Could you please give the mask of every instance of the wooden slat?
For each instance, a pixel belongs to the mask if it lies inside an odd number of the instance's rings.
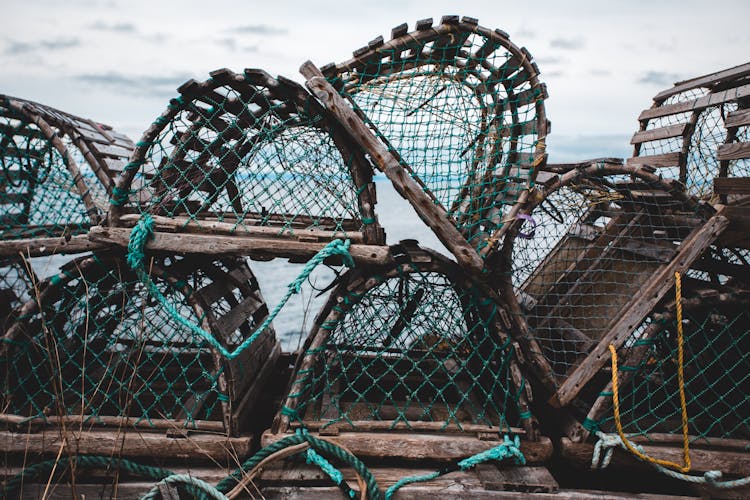
[[[546,467],[512,467],[500,466],[496,463],[488,462],[476,466],[476,473],[483,486],[486,490],[503,491],[516,491],[528,493],[553,493],[559,491],[559,485]]]
[[[463,458],[497,447],[500,441],[488,440],[481,440],[474,436],[424,434],[415,432],[405,433],[386,432],[382,433],[354,432],[342,433],[335,436],[326,436],[327,439],[346,449],[359,458],[375,458],[396,457],[407,459],[425,459],[447,461]],[[529,464],[538,464],[546,462],[551,458],[553,450],[551,439],[542,436],[538,441],[521,440],[521,450]],[[261,446],[267,446],[290,435],[282,433],[277,435],[267,431],[262,434]]]
[[[253,296],[248,296],[242,302],[234,307],[217,321],[219,329],[223,336],[228,337],[252,316],[254,317],[257,312],[262,308],[267,315],[267,309],[264,303]]]
[[[677,166],[680,164],[681,157],[681,153],[677,152],[672,153],[668,153],[656,155],[632,157],[627,160],[627,165],[646,165],[657,168],[661,168]]]
[[[739,109],[728,113],[724,124],[726,128],[730,128],[742,126],[750,125],[750,109]]]
[[[714,194],[750,194],[750,177],[718,177],[714,179]]]
[[[709,107],[731,101],[735,101],[745,97],[750,96],[750,84],[743,86],[711,94],[694,100],[646,109],[639,116],[639,120],[644,120],[692,111],[699,111]]]
[[[303,242],[282,238],[278,238],[189,234],[174,234],[157,232],[147,245],[149,249],[183,253],[191,251],[206,254],[240,255],[286,257],[312,257],[325,246],[327,242]],[[393,258],[389,248],[385,246],[363,245],[352,244],[348,250],[356,262],[384,265],[392,262]],[[127,247],[131,230],[127,228],[114,228],[92,227],[89,233],[93,248],[107,243]],[[1,249],[5,242],[0,242]]]
[[[704,225],[695,231],[681,243],[678,252],[669,264],[661,266],[643,286],[640,292],[623,311],[617,322],[602,336],[599,343],[560,386],[549,402],[557,408],[569,404],[583,387],[609,359],[608,346],[613,343],[618,348],[643,320],[673,285],[675,271],[684,272],[689,268],[693,261],[703,254],[706,250],[726,228],[730,221],[718,212]]]
[[[91,148],[94,153],[99,155],[120,158],[128,158],[132,152],[132,150],[122,147],[114,145],[101,144],[99,143],[91,142],[90,144]]]
[[[722,81],[726,81],[750,75],[750,63],[746,63],[738,66],[717,72],[683,81],[676,82],[674,87],[660,92],[654,97],[654,101],[660,101],[682,92],[700,87],[707,87]]]
[[[740,143],[724,144],[717,147],[717,157],[718,161],[743,159],[750,158],[750,142],[738,142]]]
[[[682,123],[659,128],[636,132],[631,139],[630,143],[635,144],[675,137],[679,137],[683,136],[688,123]]]
[[[5,453],[16,453],[57,455],[61,449],[65,455],[85,454],[108,455],[131,457],[168,458],[184,457],[208,460],[213,459],[222,461],[238,456],[246,456],[251,451],[253,435],[234,438],[213,434],[190,433],[186,438],[168,438],[162,433],[111,431],[88,431],[61,433],[58,428],[30,434],[0,431],[0,452]]]

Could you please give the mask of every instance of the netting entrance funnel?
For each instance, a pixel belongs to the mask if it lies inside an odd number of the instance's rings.
[[[709,199],[715,194],[724,196],[736,192],[733,188],[744,178],[750,177],[750,116],[748,109],[750,102],[750,62],[736,67],[677,83],[672,88],[664,90],[654,97],[652,107],[643,111],[639,116],[640,130],[636,132],[631,141],[634,146],[634,156],[628,163],[649,165],[660,168],[663,173],[684,183],[690,193],[701,198]]]
[[[98,223],[106,210],[114,176],[120,171],[133,146],[127,137],[114,131],[110,127],[36,103],[0,94],[0,255],[14,255],[21,251],[34,255],[87,250],[94,247],[84,234],[90,226]]]
[[[551,402],[557,406],[568,404],[608,360],[608,344],[621,345],[665,295],[673,293],[674,271],[684,272],[707,252],[727,225],[727,220],[708,206],[699,204],[685,193],[678,182],[664,180],[651,169],[613,164],[601,163],[574,169],[552,177],[532,203],[522,209],[503,243],[503,257],[511,272],[506,277],[504,293],[517,299],[512,302],[522,328],[520,340],[537,373],[553,395]]]
[[[289,394],[277,422],[276,432],[284,433],[299,425],[319,431],[354,432],[406,430],[442,433],[516,432],[521,425],[533,436],[532,416],[528,408],[530,393],[515,358],[516,350],[503,325],[504,312],[460,271],[458,265],[436,253],[422,249],[408,241],[391,248],[397,263],[387,267],[352,270],[344,276],[317,319],[297,362]]]
[[[81,424],[85,428],[101,426],[142,429],[195,429],[237,436],[252,410],[260,388],[280,350],[271,327],[265,330],[250,347],[232,361],[222,357],[176,319],[162,303],[154,300],[120,253],[99,253],[66,263],[59,274],[40,285],[39,294],[22,307],[18,320],[5,332],[1,362],[3,366],[2,420],[11,423],[20,421],[50,425]],[[269,315],[254,276],[243,259],[215,260],[195,257],[153,256],[149,266],[151,279],[180,315],[197,323],[228,349],[240,344]]]
[[[382,244],[385,239],[374,214],[375,194],[371,167],[361,151],[348,142],[338,127],[330,121],[318,103],[298,84],[282,78],[276,79],[261,70],[250,69],[238,74],[223,68],[211,73],[211,79],[201,83],[191,80],[179,87],[180,96],[171,100],[167,109],[144,134],[118,183],[110,211],[110,224],[115,227],[132,227],[142,214],[153,215],[158,235],[151,245],[157,248],[164,237],[158,233],[175,232],[184,234],[183,243],[197,234],[210,234],[215,241],[235,236],[233,251],[244,255],[289,256],[310,257],[333,238],[348,238],[354,243]],[[202,252],[228,251],[207,245]]]
[[[513,44],[506,33],[481,27],[474,18],[446,16],[435,26],[431,19],[419,21],[411,33],[405,23],[393,29],[391,41],[379,37],[354,52],[353,59],[321,68],[323,74],[339,92],[421,188],[476,251],[486,250],[488,239],[503,226],[503,216],[533,184],[536,171],[545,161],[545,139],[548,129],[544,105],[546,88],[538,79],[539,70],[528,51]]]

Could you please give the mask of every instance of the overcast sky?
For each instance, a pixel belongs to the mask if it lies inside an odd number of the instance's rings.
[[[628,141],[635,128],[638,111],[649,106],[652,95],[676,81],[750,61],[750,1],[635,0],[613,1],[432,1],[384,0],[363,3],[324,0],[264,2],[217,0],[167,2],[134,0],[108,1],[80,0],[2,0],[0,23],[0,92],[31,99],[109,124],[136,139],[163,109],[177,86],[188,78],[204,79],[212,69],[227,67],[237,71],[250,66],[299,80],[297,69],[307,58],[319,65],[347,59],[354,50],[406,20],[412,30],[417,19],[453,14],[475,16],[483,26],[506,30],[516,44],[526,46],[536,59],[549,90],[548,114],[553,126],[548,142],[552,162],[604,155],[623,156],[629,153]]]

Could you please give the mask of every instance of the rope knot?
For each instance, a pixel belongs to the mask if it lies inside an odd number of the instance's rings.
[[[127,261],[132,270],[138,271],[142,269],[145,258],[144,250],[147,242],[153,237],[154,229],[154,225],[153,218],[148,214],[144,214],[131,231],[128,246]]]

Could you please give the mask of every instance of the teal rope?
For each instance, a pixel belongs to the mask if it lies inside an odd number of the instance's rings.
[[[307,441],[313,450],[320,454],[326,455],[349,465],[362,477],[367,485],[369,495],[371,499],[378,500],[382,499],[382,493],[374,477],[367,467],[356,457],[336,445],[312,436],[304,429],[298,429],[297,433],[284,438],[260,450],[224,479],[216,485],[216,489],[221,492],[227,492],[237,484],[245,472],[252,469],[265,458],[281,450]],[[339,485],[348,497],[352,497],[352,490],[347,486],[342,477],[342,481]]]
[[[153,479],[161,480],[174,474],[169,470],[140,464],[124,459],[106,456],[86,455],[80,455],[69,457],[62,457],[56,460],[50,460],[31,465],[4,483],[0,492],[0,498],[11,498],[13,493],[17,491],[25,481],[35,479],[49,474],[55,469],[56,465],[65,463],[74,464],[76,469],[121,469],[136,475]],[[60,468],[57,473],[63,473],[66,468]]]
[[[287,292],[263,323],[246,339],[232,351],[227,350],[214,336],[204,330],[198,325],[181,315],[161,292],[151,279],[146,270],[144,249],[148,240],[152,238],[154,222],[150,214],[144,214],[132,230],[130,236],[128,247],[127,261],[129,265],[136,273],[141,282],[146,286],[150,294],[163,306],[173,319],[201,337],[225,358],[232,359],[237,357],[258,338],[262,332],[268,328],[292,295],[299,293],[303,284],[315,268],[327,258],[334,255],[341,255],[346,266],[352,268],[355,264],[349,251],[350,241],[337,239],[330,242],[308,261],[304,268],[297,278],[289,284]]]
[[[510,458],[514,458],[515,463],[519,465],[525,465],[526,461],[520,449],[520,440],[517,435],[512,441],[509,436],[505,436],[503,443],[495,447],[459,461],[440,470],[423,475],[406,477],[398,481],[386,490],[385,495],[385,500],[390,500],[398,489],[408,484],[431,481],[445,474],[459,470],[467,470],[481,463],[491,460],[496,460],[501,461]]]

